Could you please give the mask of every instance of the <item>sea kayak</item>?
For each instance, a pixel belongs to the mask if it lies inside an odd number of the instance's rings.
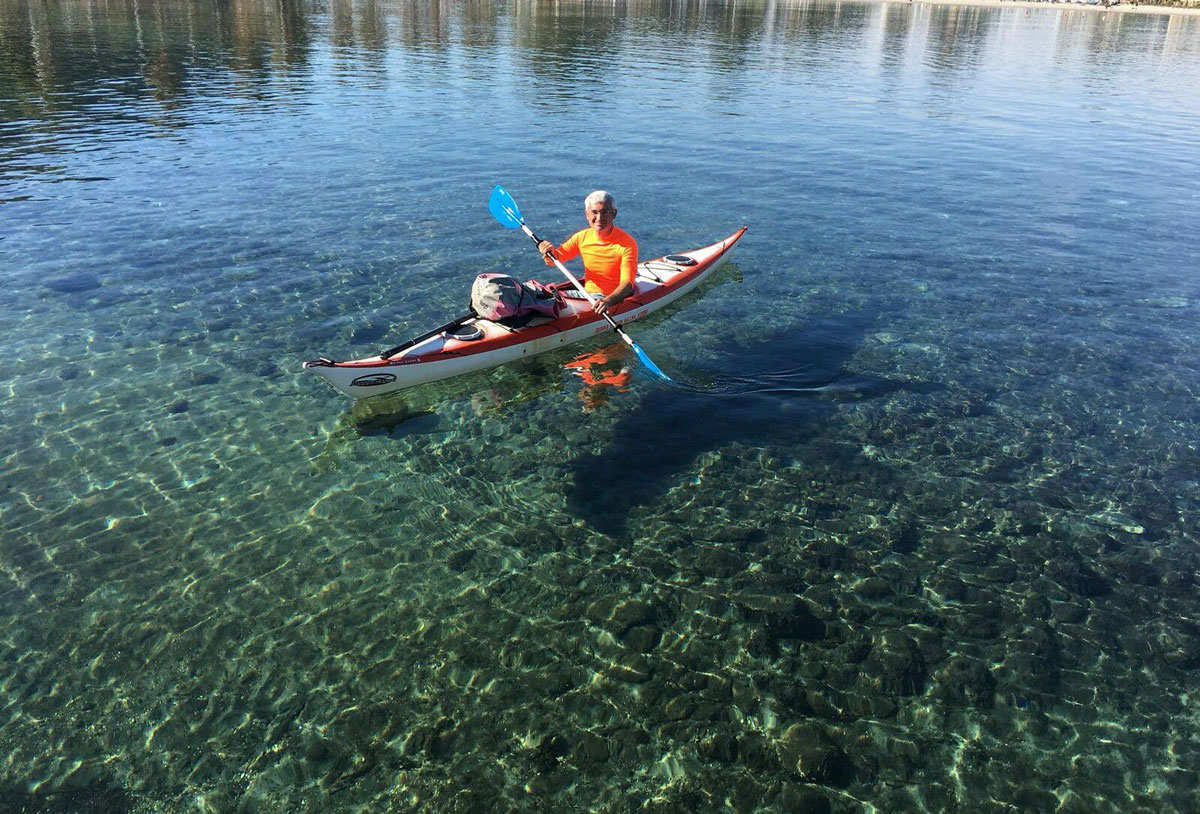
[[[489,368],[558,348],[613,330],[608,322],[591,310],[589,302],[566,282],[553,286],[563,293],[565,303],[558,317],[538,316],[520,327],[468,314],[380,354],[350,361],[335,361],[325,357],[304,362],[303,367],[326,380],[337,389],[357,399],[387,393]],[[615,322],[624,325],[664,307],[699,285],[728,259],[731,251],[746,230],[744,226],[726,238],[701,249],[666,256],[639,264],[634,294],[609,311]]]

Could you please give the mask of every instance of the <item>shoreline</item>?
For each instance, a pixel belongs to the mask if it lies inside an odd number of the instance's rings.
[[[1148,4],[1134,4],[1127,2],[1106,6],[1096,3],[1049,0],[906,0],[885,0],[889,2],[897,2],[901,4],[1009,8],[1076,10],[1088,12],[1126,14],[1200,16],[1200,6],[1193,7],[1168,6]]]

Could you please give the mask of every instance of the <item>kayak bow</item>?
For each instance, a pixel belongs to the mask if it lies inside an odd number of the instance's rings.
[[[325,358],[307,361],[302,365],[354,399],[373,396],[473,372],[552,350],[612,330],[610,323],[590,309],[590,302],[564,282],[556,286],[565,294],[565,305],[557,318],[538,316],[519,329],[468,314],[383,353],[360,359],[340,362]],[[699,249],[639,263],[634,294],[609,311],[616,324],[626,324],[670,304],[702,282],[728,259],[730,252],[746,230],[744,226],[725,239]]]

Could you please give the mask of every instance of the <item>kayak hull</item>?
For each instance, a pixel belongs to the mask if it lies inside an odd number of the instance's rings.
[[[466,317],[450,326],[477,329],[484,335],[474,340],[459,339],[440,329],[381,355],[340,362],[322,358],[305,362],[303,368],[321,377],[338,390],[357,399],[378,395],[495,367],[569,345],[613,330],[607,321],[592,311],[587,300],[569,296],[559,318],[539,317],[520,329],[476,317]],[[609,312],[615,322],[624,325],[659,310],[693,290],[729,259],[730,252],[746,230],[745,226],[728,237],[709,246],[639,264],[634,294]]]

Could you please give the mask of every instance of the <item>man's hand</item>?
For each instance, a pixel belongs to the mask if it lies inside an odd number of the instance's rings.
[[[549,259],[549,253],[553,250],[554,246],[552,242],[548,240],[541,240],[537,246],[538,250],[542,255],[545,258]]]
[[[635,287],[630,283],[625,283],[610,294],[606,296],[597,295],[591,309],[599,314],[604,315],[610,308],[619,304],[635,293]]]

